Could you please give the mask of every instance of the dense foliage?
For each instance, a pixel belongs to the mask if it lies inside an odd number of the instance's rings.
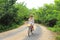
[[[17,28],[19,24],[20,25],[23,24],[24,19],[27,20],[27,16],[29,11],[27,7],[22,3],[18,4],[16,4],[16,0],[0,0],[0,32],[1,32],[13,29],[13,28]]]
[[[17,18],[17,13],[16,15],[17,11],[17,8],[14,7],[14,4],[16,0],[0,0],[0,32],[5,31],[3,30],[8,30],[10,27],[7,26],[10,25],[15,22],[15,18]]]
[[[49,29],[55,32],[60,33],[60,0],[55,0],[54,3],[55,4],[46,4],[42,7],[40,7],[37,9],[34,8],[30,9],[27,8],[25,4],[24,6],[24,2],[22,3],[16,3],[17,0],[0,0],[0,32],[1,32],[13,29],[18,27],[19,25],[23,24],[24,21],[28,20],[30,14],[33,14],[35,19],[36,24],[37,23],[40,23],[45,25],[49,27]],[[57,36],[57,40],[60,40],[60,36]],[[59,35],[60,35],[60,34],[59,33]]]

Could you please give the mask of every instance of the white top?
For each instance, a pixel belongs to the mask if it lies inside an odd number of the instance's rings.
[[[28,23],[34,25],[34,18],[31,19],[30,17],[28,20]]]

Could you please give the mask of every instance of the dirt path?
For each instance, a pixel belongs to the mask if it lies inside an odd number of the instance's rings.
[[[37,24],[34,25],[34,29],[36,29],[32,32],[35,33],[29,37],[28,36],[27,34],[28,28],[26,24],[25,24],[20,27],[16,29],[12,30],[2,33],[0,33],[0,40],[55,40],[54,35],[54,34],[45,27],[41,25]]]

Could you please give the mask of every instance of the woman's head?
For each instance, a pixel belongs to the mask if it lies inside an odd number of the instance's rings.
[[[34,15],[30,15],[31,19],[33,16]]]

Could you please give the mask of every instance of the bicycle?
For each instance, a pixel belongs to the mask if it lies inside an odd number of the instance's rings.
[[[30,25],[28,31],[28,35],[29,37],[31,33],[32,36],[33,32],[33,25]]]

